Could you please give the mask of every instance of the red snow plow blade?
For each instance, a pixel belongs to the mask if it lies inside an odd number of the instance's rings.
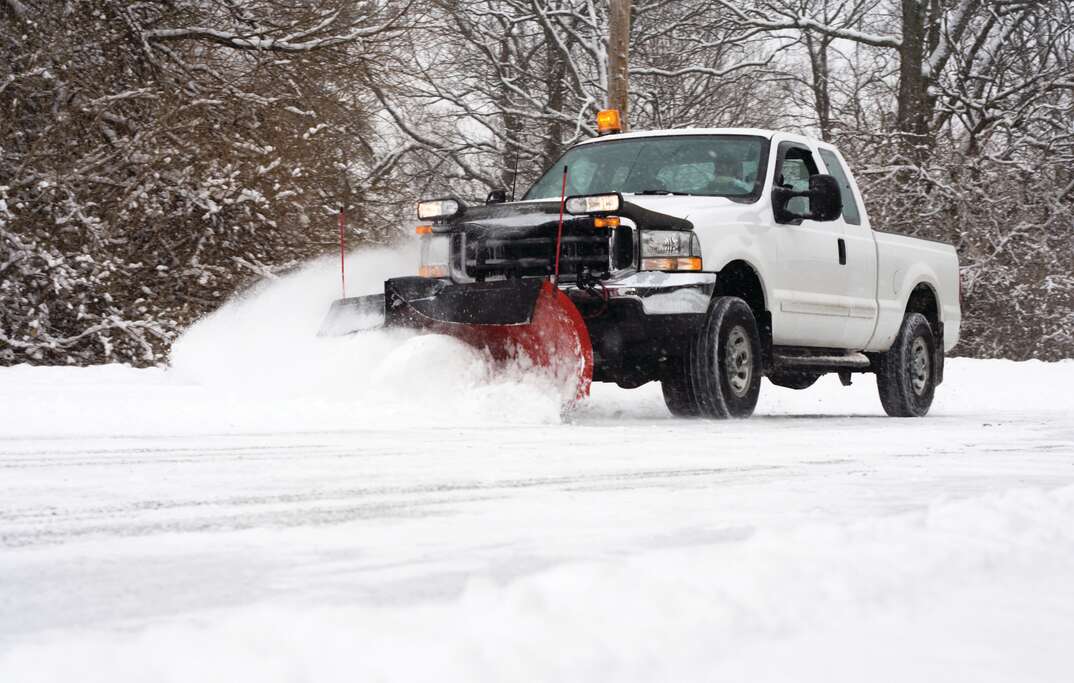
[[[584,320],[572,301],[548,280],[535,278],[515,279],[481,283],[454,284],[432,279],[407,277],[388,280],[385,284],[385,294],[339,300],[334,303],[321,330],[322,335],[340,335],[382,327],[402,327],[427,330],[456,337],[478,348],[486,349],[495,360],[502,363],[525,358],[551,375],[574,402],[588,397],[593,373],[593,350]]]
[[[547,369],[562,386],[573,386],[574,401],[579,401],[589,396],[593,370],[593,356],[590,338],[581,314],[568,297],[546,280],[540,286],[529,323],[507,324],[476,324],[442,323],[432,326],[436,331],[454,336],[480,348],[487,348],[496,361],[506,362],[517,358],[520,352],[530,359],[536,367]]]

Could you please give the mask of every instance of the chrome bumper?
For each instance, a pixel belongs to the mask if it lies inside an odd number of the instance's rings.
[[[716,283],[716,273],[671,273],[647,271],[634,273],[618,278],[614,278],[604,282],[610,300],[627,299],[639,301],[646,315],[691,314],[706,314]]]

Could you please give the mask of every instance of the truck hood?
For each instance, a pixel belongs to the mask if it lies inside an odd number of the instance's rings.
[[[623,193],[624,202],[649,212],[686,221],[703,213],[707,215],[724,213],[738,215],[744,209],[755,207],[755,203],[743,203],[719,196],[649,195]],[[499,205],[502,215],[529,213],[535,211],[541,211],[558,216],[558,200],[528,200]],[[482,216],[488,207],[469,207],[465,219],[470,220],[472,213]]]
[[[661,195],[645,195],[623,194],[624,201],[653,212],[689,221],[691,216],[695,216],[703,211],[708,212],[724,210],[737,212],[743,205],[723,197],[701,196]]]
[[[488,205],[468,206],[462,214],[447,224],[457,229],[462,228],[468,233],[476,229],[484,231],[493,230],[521,233],[534,228],[559,224],[559,200],[540,200]],[[704,208],[712,210],[714,198],[720,205],[734,206],[733,202],[723,198],[703,197],[632,195],[623,195],[624,205],[616,214],[630,219],[639,227],[689,230],[693,228],[687,216]],[[565,226],[572,223],[580,226],[589,222],[590,217],[565,214],[563,218]]]

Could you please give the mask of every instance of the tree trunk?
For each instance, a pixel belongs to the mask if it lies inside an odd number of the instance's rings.
[[[628,103],[628,62],[631,4],[631,0],[610,0],[609,15],[609,35],[607,52],[608,70],[608,108],[618,109],[621,113],[624,131],[627,127]]]
[[[519,116],[511,111],[511,105],[509,93],[505,89],[500,92],[497,104],[503,114],[503,122],[505,137],[501,158],[501,170],[500,176],[503,188],[512,190],[512,200],[514,199],[513,192],[517,185],[517,164],[520,151],[519,142],[523,127],[523,122]],[[509,64],[509,38],[505,37],[502,43],[499,55],[501,65]]]
[[[814,97],[814,102],[821,138],[826,141],[831,141],[831,103],[829,91],[828,47],[832,39],[823,35],[815,37],[809,32],[805,32],[805,40],[810,59],[812,76],[811,87]]]
[[[545,84],[548,92],[547,109],[552,112],[560,112],[564,111],[566,91],[566,60],[564,55],[554,47],[555,41],[547,26],[544,31],[546,36],[547,56]],[[539,164],[541,169],[548,168],[562,154],[563,136],[563,122],[558,118],[552,118],[548,124],[543,141],[541,159]]]
[[[900,49],[900,67],[896,122],[896,128],[905,149],[912,159],[920,160],[926,158],[930,147],[928,78],[924,69],[926,54],[926,4],[920,0],[901,0],[902,12],[902,45]]]

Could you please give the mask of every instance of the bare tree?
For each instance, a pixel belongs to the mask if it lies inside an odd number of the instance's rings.
[[[609,28],[607,52],[608,72],[608,107],[620,110],[625,125],[628,120],[629,62],[630,29],[632,4],[631,0],[609,0]]]

